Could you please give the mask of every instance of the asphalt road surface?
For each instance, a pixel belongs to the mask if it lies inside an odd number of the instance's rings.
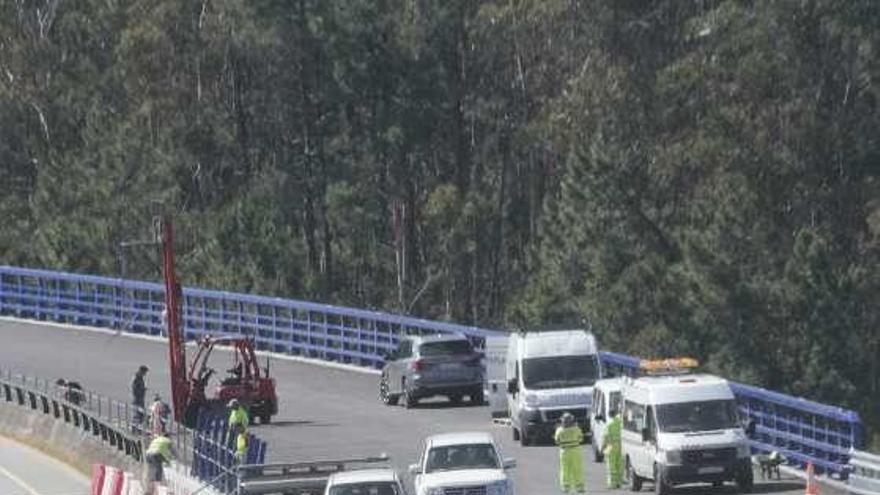
[[[455,431],[491,431],[502,446],[503,456],[516,458],[517,465],[513,473],[517,493],[521,495],[555,494],[558,460],[557,450],[550,445],[523,447],[513,441],[508,427],[492,425],[487,407],[451,406],[442,400],[426,403],[413,410],[384,406],[377,398],[377,376],[287,360],[273,359],[270,371],[277,381],[280,411],[271,425],[254,427],[254,433],[269,442],[268,460],[275,462],[388,454],[396,467],[410,483],[405,467],[417,461],[419,441],[431,434]],[[139,364],[146,364],[151,370],[147,377],[148,394],[157,389],[167,401],[169,384],[166,347],[163,343],[103,332],[0,320],[0,367],[49,379],[62,377],[79,381],[85,388],[122,399],[128,399],[130,381]],[[804,482],[784,475],[782,481],[758,482],[753,493],[803,494]],[[590,452],[584,449],[588,490],[590,494],[624,493],[605,489],[604,466],[592,463]],[[737,493],[732,484],[715,491],[704,485],[678,487],[676,494]],[[212,356],[213,367],[221,374],[229,365],[222,355]],[[649,483],[643,490],[653,489]]]
[[[46,455],[39,451],[9,439],[0,436],[0,494],[5,495],[88,495],[90,488],[89,479],[71,467]]]

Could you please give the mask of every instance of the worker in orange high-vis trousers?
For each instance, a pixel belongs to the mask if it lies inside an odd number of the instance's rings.
[[[586,493],[583,470],[583,461],[581,449],[581,444],[583,440],[583,433],[580,427],[576,425],[574,417],[571,413],[565,412],[561,419],[561,425],[556,429],[554,437],[555,442],[560,448],[560,461],[559,482],[562,493],[566,494],[573,490],[578,493]]]

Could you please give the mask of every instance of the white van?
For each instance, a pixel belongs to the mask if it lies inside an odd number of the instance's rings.
[[[594,382],[603,376],[595,338],[590,331],[558,327],[521,330],[509,336],[506,362],[507,402],[514,439],[527,446],[532,440],[551,438],[561,416],[566,412],[572,413],[589,438],[589,416]]]
[[[753,474],[746,432],[739,422],[734,396],[726,380],[715,376],[700,374],[674,376],[647,376],[635,379],[625,378],[623,384],[623,419],[622,446],[626,469],[626,476],[632,490],[639,491],[644,480],[654,480],[657,494],[667,493],[671,486],[688,483],[710,483],[717,487],[728,481],[735,481],[742,492],[748,492],[753,486]],[[754,429],[753,422],[748,429]]]
[[[602,445],[604,437],[604,432],[607,422],[621,410],[622,402],[622,379],[618,377],[599,380],[595,383],[592,404],[592,413],[590,417],[590,429],[593,439],[593,456],[595,462],[602,462],[604,456],[602,452]]]

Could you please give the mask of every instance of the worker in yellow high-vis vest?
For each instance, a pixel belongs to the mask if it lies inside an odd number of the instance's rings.
[[[583,433],[581,429],[575,422],[574,416],[566,411],[561,418],[561,425],[556,429],[554,437],[555,442],[560,448],[560,462],[559,481],[562,492],[567,494],[572,490],[578,493],[586,493],[583,471],[583,462],[581,448],[581,444],[583,440]]]
[[[235,458],[238,463],[244,463],[246,459],[247,454],[248,442],[248,435],[245,431],[241,431],[236,435],[235,448]]]
[[[602,449],[605,457],[608,488],[617,489],[621,487],[623,480],[623,461],[621,443],[621,437],[622,421],[619,413],[614,413],[605,427]]]
[[[148,468],[148,483],[160,482],[164,481],[164,465],[170,463],[171,460],[176,457],[176,453],[168,432],[163,432],[152,439],[145,454],[145,458]]]

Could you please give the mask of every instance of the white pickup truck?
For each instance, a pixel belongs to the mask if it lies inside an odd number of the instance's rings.
[[[332,474],[328,480],[324,495],[407,495],[401,482],[394,470],[389,468],[381,469],[364,469],[340,472]]]
[[[419,463],[411,465],[408,471],[415,476],[415,495],[514,495],[513,483],[506,470],[515,467],[515,460],[502,458],[496,443],[491,435],[485,432],[438,434],[425,439]]]

